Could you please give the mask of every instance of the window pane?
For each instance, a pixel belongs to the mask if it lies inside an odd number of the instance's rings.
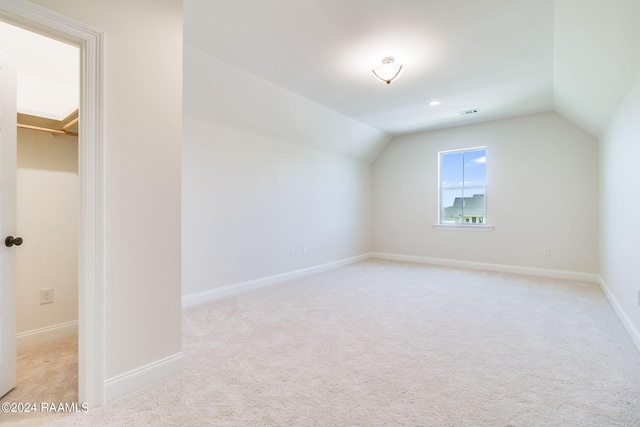
[[[441,197],[442,197],[441,204],[442,209],[441,212],[441,223],[460,223],[463,221],[462,210],[463,205],[462,200],[463,194],[462,190],[442,190]]]
[[[467,186],[476,186],[474,185],[486,186],[486,150],[480,150],[476,151],[472,151],[463,153],[464,159],[464,185]]]
[[[447,224],[486,224],[486,147],[474,149],[440,153],[440,223]]]
[[[450,153],[448,154],[442,154],[441,177],[441,187],[462,186],[463,184],[463,153]]]
[[[486,189],[465,189],[463,192],[462,215],[465,223],[471,223],[484,224],[486,215]]]

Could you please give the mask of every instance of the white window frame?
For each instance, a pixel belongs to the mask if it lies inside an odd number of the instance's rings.
[[[488,146],[477,146],[468,148],[439,151],[438,155],[438,203],[437,207],[438,211],[438,223],[433,225],[433,229],[461,229],[481,231],[492,231],[494,227],[488,224],[488,207],[487,196],[488,182],[483,186],[476,185],[470,186],[463,185],[459,186],[447,187],[446,190],[457,190],[480,189],[484,189],[485,197],[485,214],[483,223],[457,223],[455,224],[442,222],[442,202],[443,198],[442,175],[442,165],[444,155],[455,153],[463,153],[483,150],[488,157]],[[463,183],[464,181],[464,169],[463,171]]]

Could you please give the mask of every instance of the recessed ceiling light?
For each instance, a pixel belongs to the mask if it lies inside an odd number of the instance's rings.
[[[431,106],[435,106],[440,105],[441,102],[437,100],[433,100],[429,102],[430,107]]]

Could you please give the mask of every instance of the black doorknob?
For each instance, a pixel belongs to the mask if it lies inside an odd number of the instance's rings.
[[[5,240],[5,245],[8,247],[10,247],[14,245],[19,246],[23,243],[23,239],[21,237],[17,237],[15,238],[12,236],[8,236]]]

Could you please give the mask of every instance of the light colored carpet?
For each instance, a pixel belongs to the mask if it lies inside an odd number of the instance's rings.
[[[25,403],[36,403],[38,412],[34,413],[5,413],[0,410],[0,424],[4,425],[27,426],[36,426],[41,425],[60,417],[54,413],[44,413],[39,411],[41,402],[51,403],[64,402],[77,402],[78,365],[77,346],[77,336],[65,338],[19,350],[18,355],[18,375],[16,388],[1,398],[0,403],[6,402]]]
[[[640,355],[597,285],[376,260],[372,260],[186,310],[183,317],[184,346],[187,362],[185,371],[84,414],[76,414],[55,420],[51,425],[184,426],[615,426],[640,426]]]

